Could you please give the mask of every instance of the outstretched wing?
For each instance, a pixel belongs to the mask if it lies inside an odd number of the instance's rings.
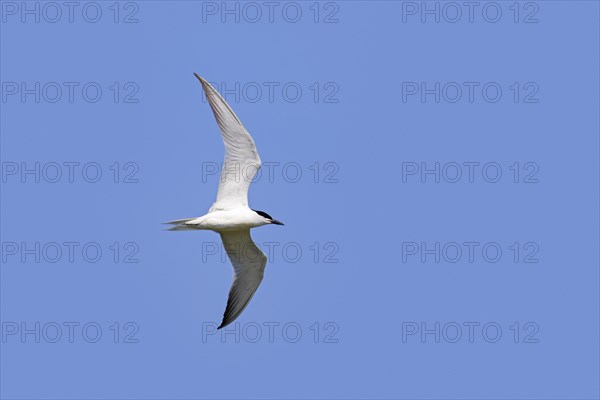
[[[225,156],[216,200],[210,211],[225,210],[247,205],[248,191],[251,182],[260,167],[261,163],[254,141],[230,107],[221,96],[208,82],[198,75],[194,74],[200,81],[222,134],[225,147]]]
[[[243,311],[249,303],[261,282],[263,277],[267,259],[265,255],[256,245],[253,241],[250,235],[250,229],[245,230],[220,232],[220,234],[226,251],[234,269],[233,282],[231,287],[223,320],[218,329],[226,326],[235,320]]]

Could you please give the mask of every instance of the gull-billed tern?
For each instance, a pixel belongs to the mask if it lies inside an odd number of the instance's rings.
[[[251,239],[250,228],[271,224],[284,225],[264,212],[248,208],[248,188],[261,165],[261,161],[253,139],[230,107],[217,91],[205,79],[194,73],[202,86],[221,132],[225,149],[225,156],[216,200],[205,216],[177,220],[166,223],[174,226],[169,230],[211,230],[219,233],[234,270],[233,278],[223,319],[218,329],[222,328],[233,322],[243,311],[249,303],[261,282],[263,277],[267,258]],[[245,171],[243,177],[240,176],[240,171]]]

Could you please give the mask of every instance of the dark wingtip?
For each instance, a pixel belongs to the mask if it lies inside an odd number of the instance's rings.
[[[194,72],[194,76],[200,81],[200,85],[201,83],[203,88],[206,83],[206,82],[201,76]]]
[[[196,73],[194,71],[194,76],[198,79],[203,86],[205,85],[205,80],[200,76]]]
[[[207,81],[199,75],[198,74],[194,72],[194,76],[198,79],[201,84],[202,87],[208,95],[208,91],[214,91],[214,90],[208,81]]]

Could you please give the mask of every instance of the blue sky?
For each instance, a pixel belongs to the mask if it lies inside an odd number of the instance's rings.
[[[1,1],[1,13],[1,286],[0,395],[6,399],[95,398],[599,398],[599,193],[598,2],[589,1],[488,2],[462,3],[377,1],[238,3],[180,1],[86,2],[74,4]],[[201,74],[221,91],[254,138],[265,166],[250,191],[250,205],[286,223],[252,230],[253,238],[270,258],[263,283],[248,308],[228,330],[217,333],[232,273],[215,232],[163,232],[162,221],[203,215],[214,201],[223,150],[218,128],[193,72]]]

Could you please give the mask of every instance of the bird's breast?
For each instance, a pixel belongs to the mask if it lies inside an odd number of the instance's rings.
[[[205,229],[219,231],[224,231],[246,229],[260,226],[265,224],[263,220],[257,216],[258,215],[249,209],[239,208],[241,209],[237,209],[222,211],[216,211],[208,214],[198,219],[197,224],[201,229]]]

